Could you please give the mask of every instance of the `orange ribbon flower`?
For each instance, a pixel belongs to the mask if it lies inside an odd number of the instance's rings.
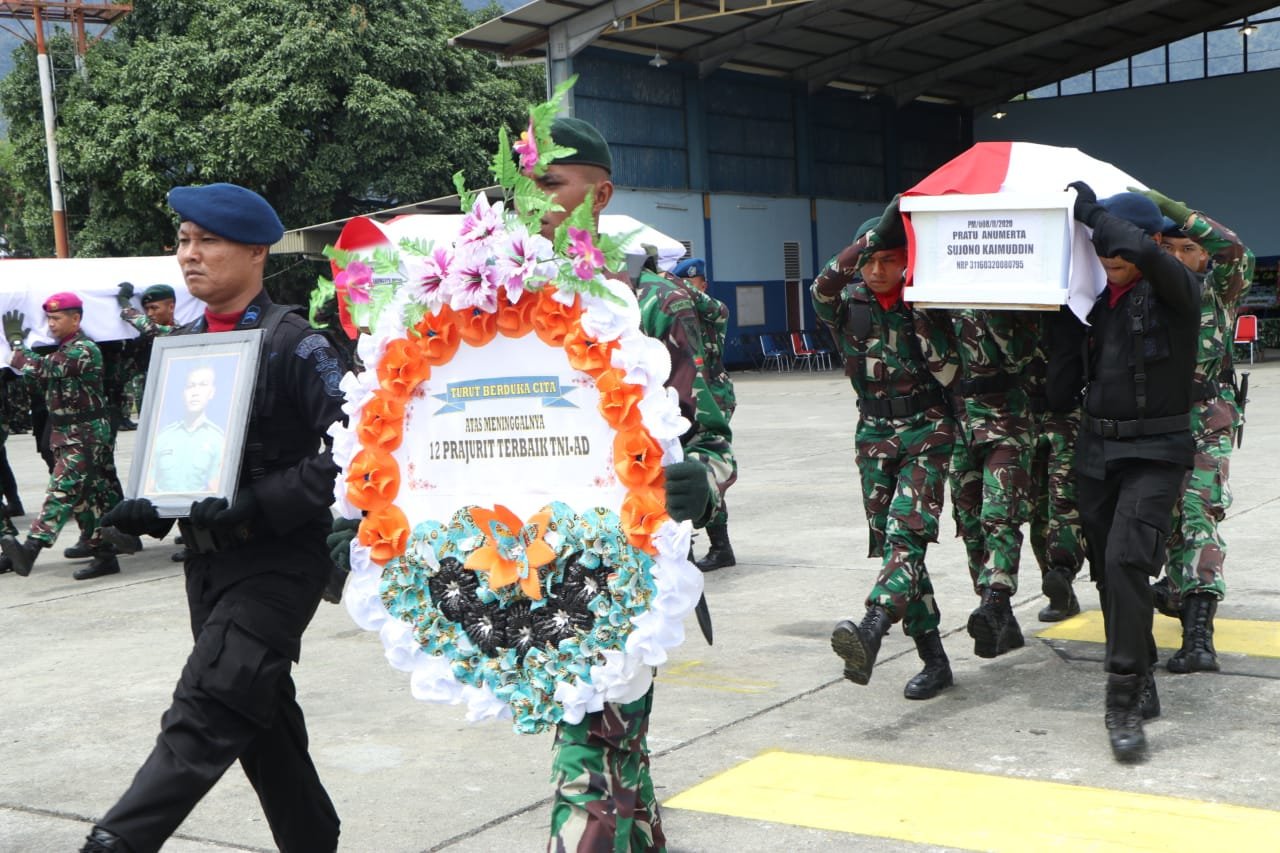
[[[511,303],[504,291],[500,291],[498,297],[498,307],[496,321],[498,331],[506,337],[513,338],[522,337],[533,330],[533,315],[537,307],[537,295],[525,292],[517,303]]]
[[[463,341],[474,347],[482,347],[490,342],[497,336],[497,315],[479,308],[470,308],[455,313],[457,329]]]
[[[571,304],[567,306],[552,298],[555,288],[547,287],[541,291],[533,317],[534,330],[540,339],[549,346],[558,348],[562,346],[566,335],[577,326],[581,312],[579,301],[576,296]]]
[[[404,553],[410,533],[410,525],[403,511],[394,504],[390,504],[382,509],[366,515],[360,526],[358,535],[360,543],[370,548],[372,560],[382,565]]]
[[[381,388],[398,397],[407,398],[421,382],[429,377],[431,368],[424,357],[421,346],[416,342],[403,337],[389,343],[384,354],[377,367],[377,373]]]
[[[661,485],[663,480],[662,449],[649,433],[643,428],[618,432],[615,436],[613,444],[613,457],[615,470],[620,480],[629,490]]]
[[[639,428],[642,422],[642,415],[638,406],[644,392],[641,387],[624,381],[624,372],[617,369],[610,369],[601,372],[596,381],[596,386],[600,395],[599,410],[604,418],[615,430],[624,431]]]
[[[571,366],[594,376],[610,368],[612,354],[619,346],[617,340],[601,342],[589,337],[578,325],[564,337],[563,345]]]
[[[465,569],[488,572],[487,581],[490,589],[494,590],[518,583],[523,593],[530,599],[541,600],[542,594],[538,569],[555,560],[555,552],[544,540],[550,521],[550,511],[539,512],[524,524],[513,512],[503,505],[496,505],[492,511],[473,506],[470,511],[474,522],[484,535],[486,544],[471,553],[464,564]]]
[[[436,366],[450,361],[454,356],[461,342],[461,338],[456,323],[457,314],[447,306],[442,306],[438,314],[427,313],[414,329],[421,335],[417,343],[423,353],[424,361],[429,365]]]
[[[665,505],[665,493],[660,489],[633,489],[623,501],[620,517],[629,542],[635,547],[651,554],[657,553],[652,541],[652,537],[669,517]]]
[[[365,511],[381,510],[390,504],[397,496],[400,483],[399,465],[389,452],[372,448],[367,448],[357,453],[349,466],[346,476],[348,498],[353,505]]]
[[[357,427],[357,438],[362,446],[392,452],[400,446],[403,436],[403,422],[405,415],[405,400],[378,390],[362,409],[360,422]]]

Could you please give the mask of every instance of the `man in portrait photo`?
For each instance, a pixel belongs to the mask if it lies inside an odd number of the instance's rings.
[[[149,491],[164,493],[207,493],[217,491],[221,472],[225,436],[223,428],[210,419],[207,408],[215,396],[217,384],[215,367],[206,363],[189,368],[182,392],[183,417],[164,426],[156,436],[149,479]]]

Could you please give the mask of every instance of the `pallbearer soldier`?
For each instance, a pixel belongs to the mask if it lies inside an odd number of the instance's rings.
[[[971,579],[981,601],[967,621],[976,656],[990,659],[1025,644],[1010,604],[1016,591],[1022,538],[1021,525],[1030,520],[1032,496],[1031,463],[1036,431],[1022,377],[1034,356],[1037,337],[1036,322],[1029,312],[966,309],[946,312],[962,372],[954,387],[959,434],[951,477],[953,513],[968,554]]]
[[[1157,585],[1157,604],[1165,612],[1179,614],[1183,628],[1182,647],[1167,661],[1166,668],[1174,673],[1220,670],[1213,639],[1217,603],[1226,595],[1223,567],[1227,548],[1219,527],[1230,504],[1229,463],[1238,417],[1231,348],[1238,305],[1251,284],[1255,266],[1253,254],[1231,230],[1156,191],[1144,191],[1166,217],[1162,247],[1202,278],[1200,330],[1194,377],[1191,428],[1196,444],[1195,460],[1176,512],[1167,563],[1169,586]]]
[[[812,284],[812,298],[818,318],[831,328],[845,358],[846,372],[856,393],[859,417],[855,433],[856,457],[870,534],[869,557],[881,557],[882,570],[865,603],[867,612],[859,624],[847,619],[836,625],[831,640],[834,651],[845,661],[844,676],[857,684],[868,684],[883,636],[900,620],[925,666],[904,687],[908,699],[929,699],[954,682],[938,629],[940,614],[925,563],[927,544],[936,541],[955,429],[943,385],[954,378],[955,364],[950,359],[945,335],[926,326],[922,337],[916,330],[914,313],[901,301],[906,262],[905,235],[895,198],[880,218],[862,224],[853,242],[828,263]]]
[[[51,546],[74,513],[83,521],[85,541],[94,561],[72,574],[77,581],[120,572],[114,550],[101,540],[99,518],[120,500],[121,492],[112,453],[112,433],[103,385],[103,358],[98,346],[80,331],[84,303],[73,293],[57,293],[43,303],[51,335],[57,342],[57,349],[43,357],[25,346],[24,316],[18,310],[4,313],[3,327],[13,352],[11,365],[44,388],[50,427],[50,448],[55,461],[41,514],[33,523],[25,542],[19,542],[14,534],[0,538],[0,547],[18,575],[28,576],[41,551]]]
[[[1035,426],[1032,475],[1033,499],[1030,532],[1031,546],[1041,572],[1043,593],[1049,602],[1038,612],[1040,622],[1057,622],[1078,614],[1080,607],[1072,584],[1084,563],[1085,551],[1077,501],[1073,460],[1080,415],[1078,403],[1063,412],[1050,407],[1045,391],[1049,345],[1047,339],[1056,324],[1042,315],[1037,318],[1039,330],[1035,355],[1026,375],[1030,410]]]
[[[263,289],[263,270],[270,245],[284,232],[277,215],[265,198],[231,183],[172,189],[168,201],[180,218],[177,257],[190,292],[207,304],[205,315],[178,333],[262,329],[261,353],[234,502],[215,496],[194,503],[180,525],[189,550],[184,567],[193,643],[154,747],[122,797],[93,828],[82,852],[126,851],[148,853],[159,849],[231,765],[238,761],[256,791],[278,850],[326,852],[336,850],[340,822],[309,755],[307,731],[290,670],[300,656],[301,636],[315,612],[333,566],[326,547],[336,467],[328,448],[327,429],[342,416],[341,361],[326,337],[312,329],[294,307],[274,304]],[[164,536],[172,526],[146,498],[124,501],[103,520],[128,534]]]
[[[703,372],[707,387],[726,421],[730,420],[736,408],[736,399],[733,384],[724,365],[724,351],[729,315],[728,307],[707,292],[706,263],[702,258],[690,258],[679,263],[673,270],[674,277],[685,285],[698,317],[703,347]],[[695,564],[704,572],[735,565],[735,558],[727,528],[727,503],[723,501],[716,515],[706,527],[710,543],[709,551]]]
[[[1123,193],[1099,203],[1088,185],[1076,182],[1075,219],[1093,229],[1092,240],[1108,282],[1090,312],[1088,330],[1075,323],[1076,332],[1085,337],[1086,347],[1056,334],[1051,361],[1074,363],[1075,370],[1053,365],[1049,394],[1054,405],[1064,405],[1087,382],[1075,459],[1080,510],[1093,579],[1098,583],[1106,633],[1106,726],[1114,756],[1121,761],[1141,760],[1146,748],[1143,720],[1159,715],[1159,703],[1151,668],[1157,656],[1152,630],[1152,595],[1149,582],[1164,562],[1173,511],[1196,451],[1190,428],[1191,390],[1200,320],[1200,282],[1197,276],[1159,247],[1162,218],[1156,205],[1140,194]]]

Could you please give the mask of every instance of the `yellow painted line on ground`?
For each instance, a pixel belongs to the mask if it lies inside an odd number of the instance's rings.
[[[1280,622],[1214,618],[1214,644],[1217,651],[1261,657],[1280,658]],[[1037,635],[1043,638],[1103,643],[1105,638],[1102,612],[1088,609],[1076,616],[1040,631]],[[1156,613],[1154,625],[1154,635],[1158,647],[1177,650],[1182,645],[1181,625],[1178,621]]]
[[[705,669],[703,661],[693,660],[661,667],[660,670],[663,683],[673,683],[724,692],[743,694],[756,694],[766,692],[773,689],[777,686],[776,682],[763,682],[746,680],[724,675],[718,675]]]
[[[664,802],[666,807],[947,847],[995,851],[1086,850],[1096,852],[1193,850],[1272,851],[1280,837],[1280,812],[1229,805],[1032,780],[820,756],[769,751]]]

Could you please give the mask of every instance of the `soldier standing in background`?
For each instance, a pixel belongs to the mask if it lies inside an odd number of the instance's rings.
[[[1085,552],[1076,494],[1073,456],[1079,428],[1079,403],[1066,411],[1055,410],[1049,404],[1045,389],[1049,345],[1047,339],[1055,324],[1042,314],[1037,318],[1038,330],[1035,354],[1026,374],[1030,412],[1035,424],[1036,439],[1033,451],[1032,485],[1034,494],[1030,527],[1031,546],[1041,572],[1043,593],[1049,602],[1038,612],[1040,622],[1058,622],[1078,614],[1080,606],[1072,584],[1084,564]]]
[[[98,519],[122,498],[110,442],[111,432],[103,386],[103,364],[100,349],[80,331],[84,303],[73,293],[57,293],[43,303],[51,335],[58,343],[57,349],[42,357],[25,346],[24,316],[16,310],[4,313],[3,330],[13,350],[11,365],[45,385],[50,429],[50,447],[56,461],[41,514],[33,523],[26,541],[20,544],[15,535],[0,536],[0,547],[18,575],[28,576],[41,550],[50,547],[73,513],[81,512],[88,525],[88,541],[95,560],[72,575],[77,581],[120,572],[115,553],[102,541]]]
[[[925,666],[903,689],[907,699],[930,699],[954,682],[938,629],[940,613],[924,561],[928,543],[936,542],[955,430],[944,386],[955,379],[956,367],[943,330],[926,325],[917,333],[915,314],[901,301],[907,260],[904,231],[895,198],[880,218],[869,220],[860,227],[853,243],[833,258],[814,280],[811,291],[817,318],[830,327],[845,357],[846,372],[856,393],[859,416],[855,434],[856,456],[870,536],[869,557],[882,557],[882,569],[865,603],[866,613],[860,624],[845,619],[835,627],[830,643],[845,663],[845,677],[858,684],[868,684],[883,636],[900,620]]]
[[[990,659],[1026,644],[1011,608],[1011,597],[1016,593],[1022,538],[1021,525],[1030,520],[1032,499],[1031,463],[1036,431],[1022,377],[1034,356],[1037,337],[1036,324],[1027,312],[966,309],[945,312],[961,367],[961,377],[954,386],[956,413],[961,440],[956,442],[951,475],[953,515],[966,548],[971,578],[981,601],[968,620],[968,632],[974,640],[974,655]]]
[[[703,371],[707,387],[726,421],[730,421],[736,408],[736,398],[732,381],[724,365],[724,351],[729,315],[729,308],[707,292],[706,263],[702,258],[689,258],[674,267],[673,274],[677,282],[682,282],[691,298],[698,317],[703,347]],[[727,503],[722,500],[720,508],[706,528],[710,543],[709,551],[696,564],[704,573],[735,565],[735,558],[727,528]]]
[[[1191,428],[1196,444],[1195,458],[1175,514],[1166,567],[1167,581],[1154,587],[1158,610],[1179,616],[1183,629],[1182,647],[1165,663],[1169,672],[1182,673],[1220,670],[1213,641],[1215,612],[1226,591],[1223,569],[1227,546],[1219,528],[1231,503],[1229,464],[1238,414],[1231,350],[1238,305],[1251,284],[1255,268],[1254,255],[1231,230],[1163,194],[1149,190],[1144,192],[1167,218],[1162,233],[1162,247],[1203,279],[1200,328],[1193,384]]]

